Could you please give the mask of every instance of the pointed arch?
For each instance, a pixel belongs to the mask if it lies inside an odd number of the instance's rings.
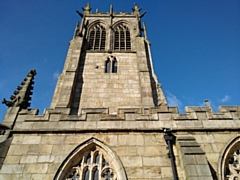
[[[221,180],[226,180],[224,179],[231,180],[240,179],[240,175],[237,169],[239,169],[240,165],[240,136],[233,138],[226,146],[222,152],[219,159],[219,167],[218,172],[219,170],[219,176]]]
[[[112,25],[113,29],[114,29],[121,24],[125,25],[129,27],[130,30],[131,26],[131,23],[129,21],[125,20],[120,20],[116,22]]]
[[[97,20],[99,21],[95,21],[88,26],[87,34],[88,46],[88,50],[105,50],[106,40],[106,24],[104,22]]]
[[[112,150],[105,144],[96,138],[92,137],[75,148],[67,157],[60,166],[57,171],[55,175],[54,180],[70,180],[76,177],[82,180],[85,180],[85,178],[94,179],[99,179],[99,180],[103,177],[110,177],[115,180],[128,180],[123,166],[119,158],[113,150]],[[86,157],[90,158],[89,157],[89,153],[91,158],[89,165],[87,164]],[[96,159],[99,154],[99,163],[96,163]]]
[[[113,30],[114,36],[113,41],[114,50],[121,50],[119,51],[126,50],[131,50],[131,41],[130,26],[128,22],[126,21],[117,21],[113,26]]]
[[[112,61],[112,73],[117,73],[118,62],[117,61],[115,57],[114,57]]]
[[[105,62],[105,73],[117,73],[118,71],[118,61],[116,57],[111,55],[110,55]]]
[[[110,57],[109,59],[108,57],[105,63],[105,73],[110,73],[111,65]]]

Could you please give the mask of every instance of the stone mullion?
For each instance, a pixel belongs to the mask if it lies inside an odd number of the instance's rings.
[[[98,178],[99,176],[99,180],[101,180],[102,164],[103,154],[99,152],[100,158],[98,168],[99,174]]]
[[[107,32],[111,33],[109,34],[108,35],[109,38],[108,39],[109,46],[108,44],[108,49],[112,51],[113,50],[114,50],[115,37],[115,33],[113,29],[111,28],[109,28],[108,32],[106,28],[106,37],[107,39]]]
[[[89,180],[92,180],[93,173],[94,163],[93,165],[94,157],[94,152],[92,151],[90,152],[91,158],[89,166]]]
[[[112,73],[112,57],[108,58],[110,59],[110,73]]]
[[[119,41],[119,45],[118,50],[122,49],[121,48],[121,29],[118,29],[119,36],[119,40],[117,41]]]
[[[95,45],[96,37],[96,33],[97,31],[95,27],[94,29],[94,35],[93,46],[93,50],[95,50]]]
[[[127,30],[123,29],[123,33],[124,37],[123,39],[124,43],[124,50],[126,50],[126,31]]]
[[[102,38],[102,31],[103,33],[102,28],[100,28],[100,32],[99,43],[99,50],[101,50],[101,46]]]

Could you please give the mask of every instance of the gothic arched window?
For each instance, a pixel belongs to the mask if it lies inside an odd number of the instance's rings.
[[[114,50],[131,50],[131,40],[130,33],[129,29],[126,24],[122,23],[118,25],[114,28]]]
[[[105,73],[110,73],[111,66],[111,62],[109,58],[108,58],[105,65]]]
[[[117,180],[116,176],[112,168],[109,164],[105,158],[103,153],[99,152],[99,150],[95,147],[96,148],[92,147],[90,153],[86,155],[83,155],[82,159],[74,166],[72,168],[69,173],[65,179],[66,180],[76,180],[73,178],[77,178],[80,180],[103,180],[101,179],[108,180]]]
[[[222,179],[227,180],[231,180],[240,179],[240,137],[237,137],[229,144],[227,146],[222,157],[221,164],[220,162],[220,167],[221,175]]]
[[[94,138],[89,139],[91,140],[86,141],[73,150],[70,154],[63,162],[60,166],[53,180],[127,180],[125,172],[120,160],[116,154],[110,148],[100,141]]]
[[[110,56],[105,63],[105,73],[117,73],[118,69],[118,63],[116,57]]]
[[[115,57],[112,62],[112,73],[117,73],[117,61]]]
[[[104,26],[100,24],[96,24],[96,25],[90,28],[89,31],[89,35],[88,40],[89,44],[88,49],[91,50],[103,50],[105,49],[106,37],[106,30]]]

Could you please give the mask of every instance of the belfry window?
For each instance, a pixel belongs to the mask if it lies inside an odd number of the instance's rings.
[[[125,24],[122,24],[118,25],[118,26],[114,28],[114,50],[131,50],[131,41],[130,32],[128,28]]]
[[[105,49],[106,37],[106,31],[105,27],[99,24],[98,24],[94,26],[89,30],[89,35],[88,40],[89,44],[88,49],[91,50],[103,50]]]
[[[118,69],[118,63],[116,58],[112,56],[106,59],[108,60],[105,62],[105,73],[117,73]]]

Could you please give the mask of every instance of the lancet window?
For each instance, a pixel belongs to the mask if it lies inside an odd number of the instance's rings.
[[[123,23],[122,23],[118,25],[114,28],[114,50],[131,50],[131,38],[129,29],[127,25]]]
[[[105,63],[105,73],[117,73],[118,69],[118,63],[116,57],[110,56],[112,57],[108,57]]]
[[[72,167],[68,175],[67,176],[66,180],[117,180],[116,176],[112,168],[107,161],[104,156],[99,150],[94,148],[89,152],[88,153],[83,155],[81,159],[76,165]]]
[[[91,50],[103,50],[105,49],[106,37],[106,30],[104,26],[100,24],[96,24],[96,25],[90,28],[89,33],[88,40],[89,44],[88,49]]]

